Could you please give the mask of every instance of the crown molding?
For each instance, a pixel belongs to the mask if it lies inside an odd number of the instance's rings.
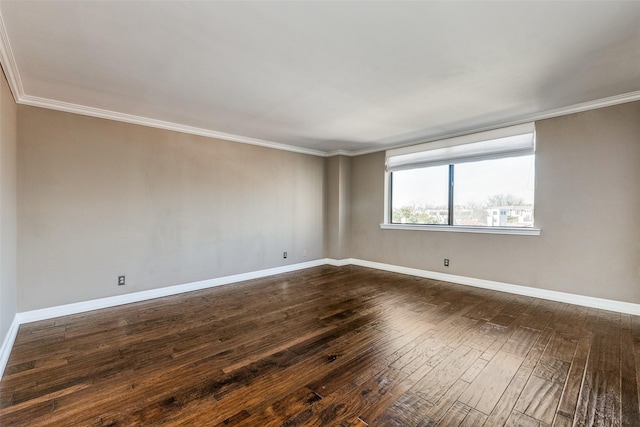
[[[340,150],[335,150],[327,152],[326,152],[325,156],[327,157],[340,156],[350,156],[348,157],[354,156],[354,152],[346,150],[338,149]]]
[[[325,157],[326,153],[322,151],[310,149],[264,140],[226,133],[149,118],[65,102],[27,95],[23,95],[17,102],[21,104],[89,116],[129,123],[212,138],[248,144],[298,153]]]
[[[33,96],[25,94],[24,89],[0,9],[0,61],[2,65],[11,91],[16,103],[94,117],[140,125],[218,139],[260,146],[298,153],[326,157],[327,153],[325,151],[309,149],[260,139],[231,134],[144,117],[55,100]]]
[[[368,154],[425,143],[467,135],[512,126],[563,116],[588,111],[636,101],[640,101],[640,90],[632,92],[626,93],[604,98],[571,105],[566,107],[562,107],[524,116],[516,120],[460,132],[443,134],[427,139],[393,145],[389,145],[359,150],[350,152],[350,156],[358,156]]]
[[[12,91],[14,98],[16,102],[24,96],[24,90],[15,59],[9,40],[4,21],[0,10],[0,60],[11,91]]]
[[[23,94],[20,79],[17,72],[9,71],[7,77],[13,75],[13,87],[10,81],[14,95],[19,94],[16,98],[16,103],[44,108],[135,124],[206,137],[260,146],[298,153],[324,157],[330,157],[339,155],[353,157],[368,154],[456,137],[517,125],[608,107],[640,100],[640,90],[633,92],[581,103],[528,115],[512,121],[461,132],[440,135],[430,139],[395,145],[389,145],[353,151],[343,150],[324,151],[305,148],[254,138],[185,125],[86,106],[27,95]],[[0,45],[0,53],[4,62],[5,54],[13,58],[10,49],[3,49],[4,40]],[[8,59],[8,68],[15,67],[15,61]],[[4,37],[1,33],[3,29],[0,19],[0,36]]]
[[[602,108],[640,100],[640,90],[545,111],[525,116],[511,121],[465,131],[439,135],[427,139],[417,140],[405,143],[384,145],[360,150],[341,150],[325,151],[306,148],[265,140],[227,133],[155,119],[44,98],[28,95],[25,92],[0,9],[0,62],[3,68],[16,103],[118,121],[184,133],[287,151],[323,157],[329,157],[341,155],[352,157],[450,138],[536,121]]]

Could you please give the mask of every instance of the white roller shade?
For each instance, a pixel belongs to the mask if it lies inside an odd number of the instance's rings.
[[[534,122],[520,125],[452,138],[425,143],[403,148],[388,150],[386,154],[386,167],[388,172],[439,165],[462,163],[466,162],[533,154],[535,150],[535,127]]]

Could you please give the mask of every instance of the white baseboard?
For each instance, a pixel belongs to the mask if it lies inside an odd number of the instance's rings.
[[[356,259],[349,259],[349,264],[432,279],[481,288],[566,303],[600,309],[635,315],[640,315],[640,304],[631,303],[586,296],[519,285],[474,278],[424,270]]]
[[[249,280],[285,273],[328,264],[326,258],[317,260],[233,275],[200,281],[132,293],[75,303],[18,313],[16,316],[20,324],[43,320],[105,308],[148,300],[198,290]]]
[[[327,264],[333,266],[339,267],[343,266],[350,265],[354,262],[351,258],[343,259],[333,259],[327,258],[326,261]]]
[[[0,379],[5,368],[20,325],[26,323],[131,303],[234,283],[300,270],[323,265],[340,266],[354,265],[459,284],[578,305],[636,315],[640,315],[640,304],[597,298],[512,284],[454,275],[351,258],[337,260],[325,258],[308,262],[295,264],[178,285],[65,305],[17,313],[4,340],[0,349]]]
[[[9,358],[20,325],[17,314],[13,320],[5,337],[0,348],[0,380],[2,377]]]
[[[309,268],[329,264],[328,260],[323,258],[317,260],[233,275],[144,291],[86,301],[17,313],[14,318],[10,328],[0,350],[0,379],[1,379],[20,325],[27,323],[106,308],[158,298],[193,291],[265,277]]]

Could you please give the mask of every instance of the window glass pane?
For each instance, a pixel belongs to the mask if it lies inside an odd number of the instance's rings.
[[[459,164],[455,165],[454,176],[454,225],[483,226],[533,227],[535,170],[534,155],[526,156]]]
[[[392,172],[392,223],[421,224],[448,224],[448,195],[449,165]]]

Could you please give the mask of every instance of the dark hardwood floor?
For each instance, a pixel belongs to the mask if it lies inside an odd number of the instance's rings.
[[[149,301],[22,325],[0,385],[0,426],[147,425],[344,426],[480,426],[613,425],[640,426],[637,377],[640,370],[640,317],[633,316],[356,267],[322,267]]]

